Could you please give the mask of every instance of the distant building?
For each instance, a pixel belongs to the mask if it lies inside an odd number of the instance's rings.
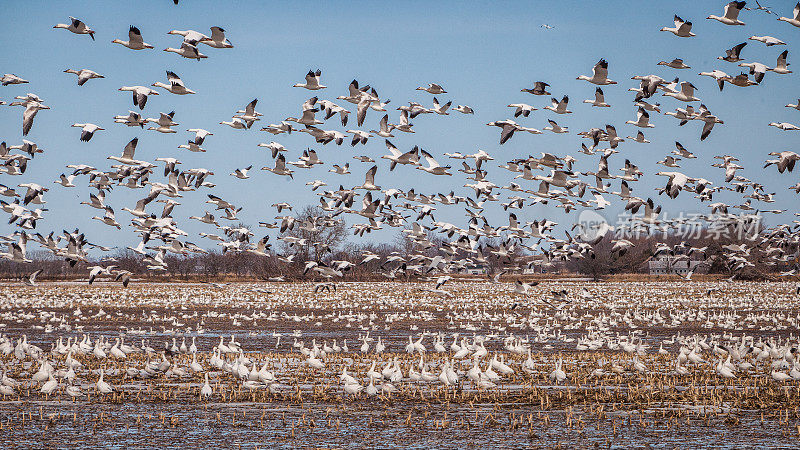
[[[648,264],[649,274],[654,275],[668,275],[672,274],[683,275],[685,276],[689,271],[693,271],[697,266],[702,264],[704,261],[693,260],[689,260],[684,257],[683,258],[675,256],[662,256],[657,259],[649,261]]]

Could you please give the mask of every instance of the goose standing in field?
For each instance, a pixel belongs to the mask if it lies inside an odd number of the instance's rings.
[[[112,43],[120,44],[130,49],[134,50],[153,49],[153,46],[144,42],[140,30],[135,26],[131,25],[128,33],[129,37],[129,41],[125,41],[118,39],[114,39]]]
[[[593,68],[593,75],[590,77],[583,75],[578,76],[576,79],[579,80],[584,80],[597,85],[606,85],[617,84],[617,82],[612,80],[608,79],[608,62],[604,59],[600,59]]]
[[[527,89],[529,88],[522,89],[521,92],[526,92],[535,95],[550,95],[552,94],[545,89],[551,85],[542,81],[536,81],[533,88]]]
[[[637,121],[626,121],[626,124],[631,124],[641,128],[653,128],[656,126],[649,123],[649,114],[640,106],[637,113]]]
[[[683,59],[676,58],[671,61],[667,62],[668,61],[661,61],[656,65],[661,65],[669,67],[675,69],[687,69],[691,68],[691,67],[685,64],[683,60]]]
[[[764,43],[767,46],[782,45],[786,45],[786,43],[776,38],[769,36],[755,36],[755,35],[747,39],[753,40]]]
[[[604,94],[601,88],[597,87],[595,91],[595,100],[587,99],[582,102],[587,103],[593,106],[598,107],[608,107],[612,106],[605,102]]]
[[[800,1],[795,6],[793,10],[793,17],[789,18],[785,17],[780,17],[776,20],[786,22],[796,27],[800,27]]]
[[[301,84],[301,83],[294,84],[293,87],[298,87],[305,88],[309,90],[319,90],[328,87],[320,84],[321,70],[317,69],[316,71],[309,70],[305,77],[306,82]]]
[[[70,17],[71,24],[57,24],[52,28],[65,29],[71,32],[77,34],[88,34],[94,42],[95,39],[94,36],[95,31],[88,27],[85,23],[78,19],[71,16]]]
[[[133,111],[129,111],[129,114],[124,116],[122,115],[115,116],[114,119],[115,123],[119,123],[124,124],[130,127],[139,126],[143,128],[147,121],[138,113]]]
[[[771,71],[778,74],[789,74],[793,72],[788,69],[787,57],[788,55],[788,50],[786,50],[777,57],[776,66],[772,68],[767,67],[766,70]]]
[[[105,77],[91,70],[87,69],[81,69],[77,70],[73,69],[66,69],[63,73],[69,73],[74,74],[78,76],[78,80],[77,82],[78,86],[82,86],[91,79],[100,78],[105,78]]]
[[[200,40],[200,44],[201,43],[208,45],[215,48],[233,48],[232,44],[225,36],[225,30],[218,26],[210,27],[212,33],[210,37],[205,39]]]
[[[717,57],[717,59],[729,62],[738,62],[742,61],[740,54],[742,50],[747,44],[747,42],[743,42],[725,51],[727,55],[723,56]]]
[[[164,89],[174,94],[180,95],[195,94],[195,92],[185,87],[183,81],[174,72],[170,71],[166,71],[167,78],[170,84],[168,85],[161,82],[156,82],[151,85],[154,87],[159,87]]]
[[[192,40],[182,42],[182,43],[180,48],[176,48],[168,47],[162,51],[175,53],[185,58],[190,59],[195,59],[199,61],[201,59],[208,58],[208,56],[199,52],[196,46],[197,41]]]
[[[664,31],[670,32],[679,37],[693,37],[697,35],[691,32],[692,24],[691,22],[682,20],[679,16],[675,15],[674,18],[674,28],[664,27],[659,30]]]
[[[169,113],[160,113],[159,118],[150,118],[146,119],[146,122],[150,122],[158,125],[158,127],[149,127],[148,130],[154,130],[163,133],[175,133],[177,132],[169,127],[180,125],[172,120],[176,111],[172,111]]]
[[[118,89],[120,91],[128,91],[132,92],[133,102],[134,106],[138,106],[142,111],[146,104],[149,95],[159,95],[157,91],[143,86],[124,86]]]
[[[91,139],[96,131],[101,130],[99,131],[106,130],[97,125],[90,123],[76,123],[70,126],[75,127],[82,128],[82,132],[80,137],[80,141],[87,142]]]
[[[745,6],[746,2],[744,1],[732,1],[724,7],[724,13],[722,17],[714,15],[709,15],[706,19],[716,20],[726,25],[738,25],[745,26],[744,22],[737,19],[740,12]]]
[[[29,81],[22,78],[14,74],[4,74],[0,80],[3,86],[29,83]]]

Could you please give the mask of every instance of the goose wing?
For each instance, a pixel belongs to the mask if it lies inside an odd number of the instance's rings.
[[[135,26],[131,25],[129,29],[129,44],[139,44],[139,45],[143,44],[143,39],[140,30]]]

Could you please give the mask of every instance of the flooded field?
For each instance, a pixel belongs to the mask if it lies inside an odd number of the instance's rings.
[[[311,283],[209,284],[132,284],[127,290],[115,285],[74,283],[0,286],[0,361],[3,372],[0,405],[0,445],[38,447],[91,446],[295,448],[300,447],[384,448],[569,447],[693,447],[738,448],[756,445],[792,448],[800,438],[800,357],[798,353],[800,306],[796,283],[596,283],[563,281],[539,284],[524,298],[513,293],[513,284],[463,281],[449,285],[454,298],[441,297],[414,283],[339,283],[335,292],[315,293]]]

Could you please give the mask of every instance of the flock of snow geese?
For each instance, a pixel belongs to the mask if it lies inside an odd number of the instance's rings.
[[[632,75],[636,118],[625,123],[641,130],[623,138],[612,124],[580,131],[582,155],[599,157],[597,171],[573,172],[576,157],[551,153],[508,160],[499,167],[515,174],[515,181],[539,183],[535,191],[515,182],[501,187],[489,180],[490,152],[435,154],[420,147],[400,150],[390,141],[401,133],[415,133],[413,121],[459,112],[469,119],[474,108],[442,101],[446,84],[426,83],[416,89],[432,96],[430,107],[414,101],[396,107],[397,119],[374,87],[354,81],[334,100],[320,98],[326,90],[322,70],[311,70],[293,87],[318,92],[301,105],[299,117],[287,117],[260,129],[274,135],[306,133],[318,144],[362,146],[381,138],[387,154],[352,157],[366,166],[363,185],[349,187],[321,178],[305,183],[319,198],[319,216],[301,219],[288,214],[296,205],[275,202],[277,217],[260,222],[261,227],[278,230],[284,253],[272,250],[268,234],[258,238],[247,227],[220,225],[222,219],[236,224],[242,207],[226,200],[216,190],[214,169],[182,169],[176,156],[137,160],[138,137],[128,141],[106,170],[75,162],[53,182],[61,189],[74,188],[83,178],[94,191],[80,204],[103,212],[93,218],[115,231],[124,229],[108,201],[113,187],[149,191],[131,207],[122,207],[140,244],[127,248],[141,257],[150,272],[165,272],[167,254],[207,253],[205,246],[190,241],[173,214],[183,196],[204,189],[213,211],[193,211],[188,218],[210,228],[199,235],[227,252],[243,252],[294,264],[293,248],[311,246],[323,255],[328,242],[310,242],[294,231],[318,231],[342,223],[346,213],[367,221],[351,225],[355,237],[395,226],[415,245],[410,255],[365,253],[356,261],[326,259],[299,261],[316,282],[285,283],[282,276],[265,283],[158,284],[133,282],[138,275],[116,267],[113,258],[94,259],[89,251],[111,252],[77,229],[59,234],[36,231],[46,214],[47,183],[0,184],[0,204],[17,230],[5,237],[4,259],[34,266],[27,245],[34,241],[57,258],[86,266],[88,283],[38,283],[35,267],[23,280],[27,287],[0,285],[0,395],[3,399],[70,398],[76,401],[178,398],[238,402],[259,398],[292,401],[373,398],[495,404],[519,400],[550,405],[550,392],[571,385],[558,400],[578,404],[592,398],[607,405],[700,404],[719,410],[772,408],[798,411],[796,388],[800,375],[800,307],[797,283],[631,282],[588,283],[562,280],[545,283],[501,283],[502,272],[487,280],[458,279],[454,274],[497,258],[508,268],[523,265],[520,249],[545,256],[536,265],[592,257],[595,245],[608,238],[611,258],[619,258],[636,245],[606,223],[564,239],[554,237],[555,222],[545,219],[524,223],[511,211],[506,225],[492,226],[484,213],[487,202],[500,202],[506,212],[542,203],[569,211],[606,208],[616,196],[632,214],[630,230],[677,231],[683,219],[663,219],[653,198],[634,196],[632,187],[644,174],[630,158],[616,171],[609,161],[623,143],[650,144],[644,132],[656,126],[655,115],[673,116],[680,124],[699,123],[701,142],[723,121],[703,104],[692,81],[648,75]],[[752,204],[776,201],[761,183],[741,176],[735,155],[715,155],[724,183],[714,184],[700,168],[693,176],[675,170],[697,156],[679,141],[660,163],[670,170],[655,173],[668,181],[656,191],[672,199],[692,196],[709,206],[703,220],[734,231],[759,219],[756,212],[785,213]],[[657,245],[652,257],[668,254],[723,262],[734,278],[757,262],[784,267],[784,280],[797,275],[800,222],[758,230],[713,256],[687,242]],[[174,71],[166,71],[167,81],[118,88],[132,94],[133,108],[109,124],[73,123],[85,144],[108,127],[124,126],[166,134],[178,133],[175,110],[146,118],[143,112],[152,95],[204,95],[189,88]],[[734,76],[717,69],[699,74],[713,78],[719,85],[758,89],[766,76],[789,76],[788,49],[778,55],[775,67],[742,59],[744,41],[717,58],[747,70]],[[558,99],[547,82],[539,81],[519,91],[534,98],[550,96],[548,127],[539,130],[506,118],[486,124],[500,129],[499,145],[532,134],[575,132],[552,118],[572,113],[568,94]],[[455,175],[442,157],[461,161],[467,195],[403,191],[388,184],[399,165],[445,180]],[[274,160],[260,169],[295,182],[294,172],[324,165],[322,153],[308,147],[296,161],[287,161],[288,148],[274,141],[260,144]],[[205,60],[207,48],[236,51],[221,27],[212,27],[210,36],[192,30],[168,32],[183,38],[180,47],[163,49],[185,58]],[[28,163],[45,149],[25,138],[21,145],[0,144],[3,179],[25,175]],[[609,78],[609,62],[601,58],[581,80],[596,85],[594,98],[582,100],[593,108],[610,108],[603,90],[619,83]],[[219,123],[245,133],[263,118],[256,98]],[[10,106],[23,106],[23,137],[31,133],[37,113],[51,109],[39,95],[18,95]],[[386,282],[337,283],[355,265],[378,261]],[[789,151],[771,151],[763,169],[792,172],[800,154]],[[200,153],[215,134],[198,124],[186,129],[190,137],[179,149]],[[733,1],[709,19],[726,26],[746,26],[739,17],[746,3]],[[436,220],[437,206],[465,209],[469,223],[464,227]],[[675,14],[673,26],[660,29],[681,38],[697,38],[691,23]],[[53,27],[95,39],[96,31],[75,17]],[[154,50],[133,25],[126,40],[111,41],[132,50]],[[539,107],[521,102],[507,104],[516,121],[529,118]],[[78,86],[106,77],[84,67],[63,71],[78,76]],[[723,189],[741,195],[743,204],[729,205],[712,198]],[[662,114],[658,95],[686,104]],[[254,164],[231,171],[237,182],[251,179]],[[691,68],[681,58],[657,63],[680,72]],[[800,2],[790,16],[777,19],[800,29]],[[350,173],[350,163],[331,165],[330,178]],[[786,44],[772,36],[751,36],[769,48]],[[3,87],[29,83],[18,75],[5,74]],[[768,123],[783,133],[800,129],[788,121]],[[392,281],[411,274],[427,277],[406,284]],[[378,120],[377,131],[366,125],[368,115]],[[420,251],[441,245],[437,257]],[[774,14],[760,4],[752,13]],[[126,287],[94,281],[105,277]],[[433,244],[434,232],[448,238]],[[785,106],[800,111],[800,100]],[[790,188],[800,194],[800,182]]]
[[[535,190],[514,182],[502,187],[489,180],[488,163],[496,158],[486,151],[444,153],[444,157],[461,161],[468,194],[444,193],[426,194],[384,185],[393,178],[379,168],[374,155],[354,156],[358,162],[368,164],[363,185],[318,191],[332,181],[319,179],[306,183],[320,198],[321,215],[302,220],[280,213],[294,206],[284,202],[274,204],[279,215],[259,225],[279,230],[287,254],[296,247],[313,246],[323,255],[328,244],[295,237],[299,231],[317,231],[344,222],[342,214],[359,216],[367,222],[351,224],[357,237],[387,227],[401,228],[418,249],[430,248],[434,231],[447,237],[441,248],[447,257],[430,259],[392,255],[381,267],[385,276],[457,271],[485,263],[492,254],[513,266],[520,249],[544,253],[547,263],[592,256],[592,244],[580,236],[554,237],[555,222],[546,219],[522,223],[510,212],[507,226],[490,225],[484,210],[490,202],[500,202],[506,211],[536,204],[550,204],[569,212],[582,208],[604,209],[616,196],[633,215],[643,208],[644,216],[635,217],[630,226],[668,232],[681,226],[680,219],[659,219],[660,209],[652,198],[635,196],[632,187],[644,174],[629,158],[619,174],[612,168],[610,159],[624,142],[649,144],[643,131],[655,127],[650,118],[664,106],[654,101],[658,95],[686,104],[664,113],[677,119],[681,126],[693,121],[702,123],[700,141],[707,139],[715,126],[725,124],[697,96],[697,88],[690,80],[667,80],[653,74],[630,77],[640,83],[633,88],[637,119],[624,122],[642,130],[623,139],[612,124],[577,132],[586,140],[579,152],[600,157],[597,171],[573,172],[576,157],[550,153],[513,159],[499,166],[515,174],[521,182],[539,182]],[[219,224],[219,219],[235,222],[243,206],[226,201],[215,189],[214,170],[202,168],[179,169],[180,161],[173,156],[157,157],[153,162],[136,159],[137,137],[126,143],[120,156],[107,156],[112,163],[106,170],[75,162],[54,182],[65,188],[75,187],[78,177],[87,177],[90,188],[96,189],[83,204],[103,212],[91,219],[121,230],[116,211],[108,203],[110,190],[115,187],[150,190],[133,208],[120,208],[132,216],[129,226],[142,239],[139,245],[127,248],[141,255],[150,271],[165,271],[165,255],[207,252],[206,246],[188,240],[173,213],[183,195],[193,191],[208,190],[206,203],[215,207],[218,217],[209,211],[189,217],[214,228],[200,237],[216,242],[224,252],[246,252],[291,263],[294,256],[273,251],[267,234],[251,244],[252,230]],[[467,115],[475,114],[470,106],[438,101],[447,91],[442,84],[430,83],[416,88],[433,96],[431,108],[414,101],[396,108],[400,116],[391,122],[386,100],[381,100],[376,89],[353,80],[339,103],[319,97],[327,89],[320,70],[310,70],[296,87],[320,93],[301,104],[301,114],[260,128],[276,137],[285,133],[306,133],[319,144],[366,146],[370,139],[384,139],[389,172],[406,165],[433,176],[452,176],[452,165],[443,165],[439,156],[418,146],[404,152],[390,142],[399,133],[415,133],[413,121],[457,112]],[[669,169],[655,173],[668,181],[658,192],[671,198],[692,195],[711,209],[700,218],[729,228],[757,220],[751,212],[780,214],[786,211],[752,203],[774,203],[776,194],[766,192],[763,184],[736,173],[741,168],[735,155],[716,155],[726,183],[715,184],[702,173],[687,174],[676,169],[697,156],[678,141],[675,150],[658,163]],[[23,195],[12,184],[0,186],[1,206],[18,230],[0,237],[7,243],[2,258],[28,264],[28,242],[35,241],[58,258],[87,265],[90,283],[96,276],[109,276],[128,284],[133,274],[115,268],[111,257],[91,266],[89,250],[111,251],[79,230],[47,233],[33,232],[46,215],[46,182],[19,183]],[[751,235],[748,242],[712,259],[722,258],[734,275],[752,265],[752,253],[765,254],[769,264],[790,265],[797,253],[797,221]],[[741,62],[745,41],[718,58],[748,70],[734,76],[717,69],[699,74],[715,79],[721,91],[726,84],[758,89],[767,73],[788,76],[788,49],[779,54],[774,68],[759,62]],[[209,35],[192,30],[172,30],[168,34],[183,37],[180,47],[163,49],[185,58],[204,59],[204,47],[235,51],[223,28],[214,26]],[[270,150],[274,162],[261,168],[279,177],[292,177],[296,170],[308,170],[324,163],[317,150],[307,148],[297,161],[287,161],[288,149],[276,141],[257,145]],[[0,170],[7,178],[23,175],[37,153],[45,152],[38,144],[24,138],[21,145],[0,144]],[[133,108],[143,112],[150,96],[159,95],[158,88],[175,95],[195,95],[174,71],[166,71],[167,81],[118,88],[132,94]],[[114,117],[113,123],[164,133],[177,133],[174,111],[147,118],[133,109]],[[568,133],[574,132],[550,118],[542,131],[505,118],[486,125],[499,128],[501,146],[517,134]],[[590,74],[576,77],[597,86],[594,98],[582,101],[594,107],[609,108],[603,89],[618,83],[609,78],[609,62],[600,58]],[[37,94],[18,95],[10,105],[23,107],[22,133],[27,137],[39,112],[51,109]],[[265,115],[257,111],[257,98],[219,123],[246,132]],[[353,261],[309,261],[306,269],[329,281],[344,276]],[[780,173],[791,172],[800,155],[791,150],[771,151],[765,167],[774,165]],[[727,26],[745,26],[740,17],[745,1],[725,4],[723,16],[710,15],[706,18]],[[466,226],[435,220],[436,206],[464,207],[469,220]],[[139,52],[153,49],[137,27],[131,25],[127,40],[115,39],[111,42]],[[206,152],[202,146],[214,133],[198,126],[187,130],[193,136],[178,148],[194,152]],[[674,26],[660,29],[681,38],[696,38],[691,22],[674,15]],[[53,26],[94,40],[96,31],[73,16],[68,23]],[[95,123],[73,123],[81,129],[80,140],[87,143],[107,129]],[[568,94],[543,107],[557,116],[571,114]],[[78,86],[105,76],[83,68],[64,70],[78,77]],[[525,103],[508,104],[516,119],[527,118],[538,107]],[[745,202],[731,205],[712,199],[722,190],[739,193]],[[552,95],[546,81],[520,90],[535,97]],[[612,242],[616,256],[635,245],[619,236],[620,228]],[[357,127],[342,131],[326,128],[335,115],[346,129],[353,111]],[[772,47],[786,44],[775,37],[753,35],[749,39]],[[790,16],[777,19],[795,27],[800,26],[800,2]],[[24,84],[28,81],[11,73],[2,77],[3,87]],[[691,68],[680,58],[657,63],[681,71]],[[230,175],[241,180],[250,179],[253,165],[235,169]],[[364,128],[368,113],[381,115],[377,131]],[[790,122],[773,122],[768,125],[789,133],[800,129]],[[328,172],[335,175],[350,174],[350,164],[334,165]],[[163,163],[165,181],[154,180],[158,163]],[[160,214],[146,208],[156,202],[165,204]],[[487,245],[488,237],[501,239],[500,245]],[[620,191],[612,190],[612,180],[620,182]],[[741,215],[730,214],[728,209],[741,209]],[[373,254],[364,254],[364,261],[376,259]],[[800,102],[786,106],[800,111]],[[759,5],[756,12],[773,13]],[[800,182],[789,188],[800,193]],[[528,238],[537,240],[536,245],[526,245]],[[506,203],[500,195],[509,192]]]

